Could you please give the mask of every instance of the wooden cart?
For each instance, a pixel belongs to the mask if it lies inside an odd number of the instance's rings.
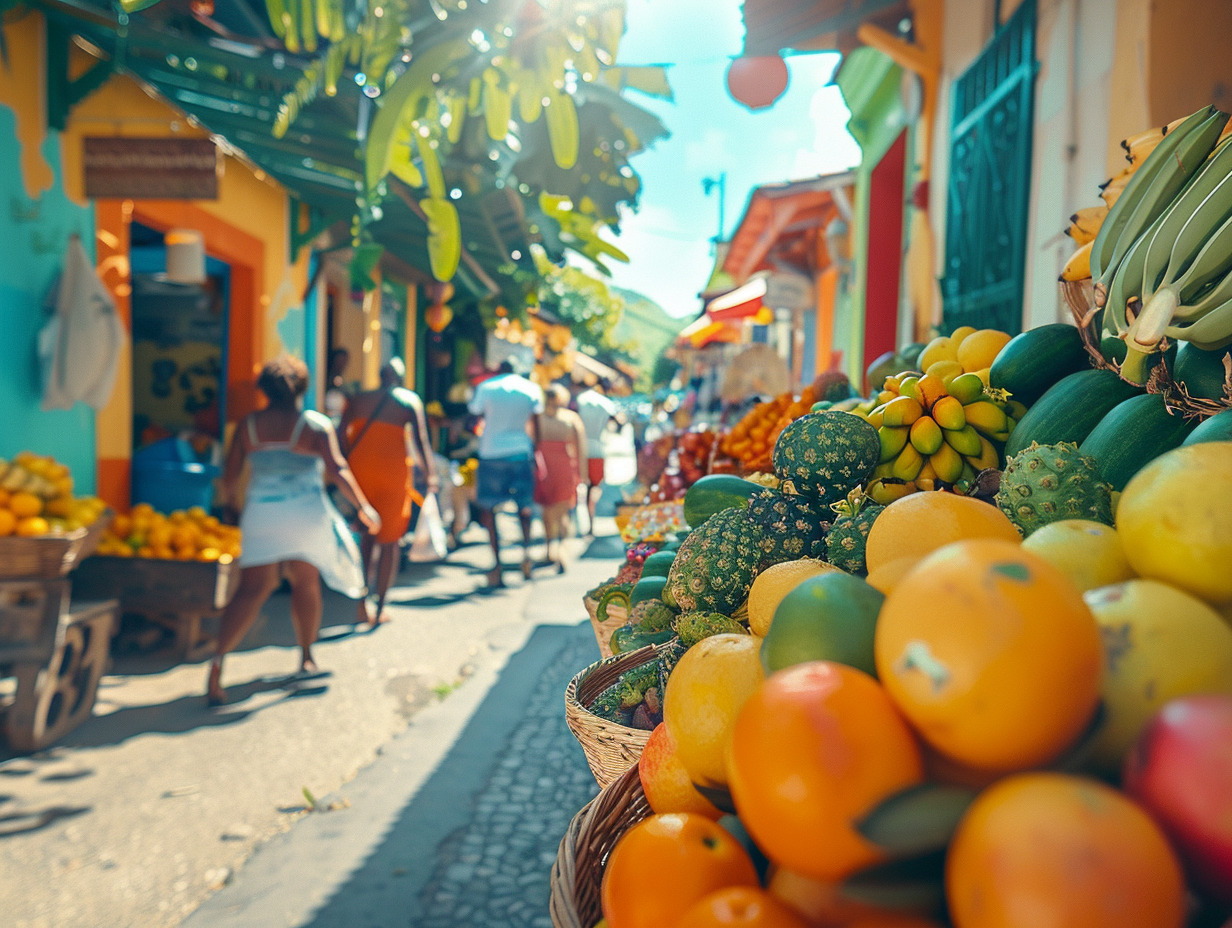
[[[91,716],[99,682],[107,666],[110,640],[116,627],[118,603],[114,600],[80,601],[70,605],[68,573],[82,556],[94,548],[108,519],[103,518],[95,526],[66,535],[34,538],[0,538],[0,677],[14,677],[17,685],[3,705],[5,737],[15,750],[27,752],[43,749]]]
[[[97,599],[114,599],[119,601],[121,612],[138,614],[173,631],[175,651],[182,660],[195,660],[205,655],[212,645],[212,639],[203,632],[203,621],[219,615],[234,596],[241,571],[234,561],[190,561],[98,555],[84,560],[74,573],[73,586],[76,595]]]

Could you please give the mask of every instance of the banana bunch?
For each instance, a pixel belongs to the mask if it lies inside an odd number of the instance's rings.
[[[1212,126],[1225,130],[1229,115],[1216,111],[1180,140],[1181,152],[1158,167],[1159,176],[1178,175],[1190,151],[1203,156],[1194,173],[1145,227],[1135,224],[1131,216],[1120,235],[1132,238],[1108,278],[1104,320],[1105,334],[1125,340],[1126,356],[1121,367],[1123,378],[1143,384],[1149,372],[1149,357],[1161,350],[1164,338],[1183,339],[1206,351],[1232,345],[1232,136],[1220,136]],[[1151,165],[1154,153],[1142,164],[1144,173]],[[1185,131],[1184,124],[1167,138]],[[1123,200],[1135,195],[1128,188]]]
[[[58,495],[59,489],[54,481],[25,467],[21,462],[0,460],[0,488],[10,493],[25,492],[31,493],[45,500],[53,498]]]
[[[868,489],[869,496],[883,504],[915,490],[929,490],[973,479],[978,471],[1002,464],[997,444],[1004,442],[1026,410],[1022,404],[1008,400],[1002,391],[989,390],[978,374],[970,371],[945,379],[933,373],[920,374],[906,372],[886,378],[884,389],[875,398],[877,405],[862,416],[877,429],[881,445],[881,458]]]
[[[1100,185],[1100,196],[1104,201],[1103,205],[1082,208],[1072,215],[1065,232],[1079,247],[1066,262],[1059,279],[1065,283],[1091,278],[1090,261],[1092,246],[1106,217],[1136,171],[1167,134],[1182,124],[1185,120],[1181,119],[1162,127],[1154,128],[1122,140],[1120,145],[1125,149],[1128,166]]]

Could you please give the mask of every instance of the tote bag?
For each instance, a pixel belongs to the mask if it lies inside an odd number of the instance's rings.
[[[444,559],[448,555],[447,533],[441,518],[435,493],[427,493],[424,499],[408,554],[409,560],[413,562],[431,562]]]

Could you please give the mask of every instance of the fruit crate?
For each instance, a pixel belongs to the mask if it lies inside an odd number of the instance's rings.
[[[74,593],[94,599],[117,599],[122,612],[138,614],[172,631],[175,637],[174,646],[181,659],[194,660],[201,656],[213,642],[201,633],[203,620],[219,615],[235,594],[241,572],[235,561],[187,561],[105,555],[95,555],[84,560],[73,574]]]
[[[111,510],[105,510],[93,524],[65,534],[27,537],[10,536],[0,537],[0,580],[37,579],[52,579],[64,576],[94,551],[113,514]]]

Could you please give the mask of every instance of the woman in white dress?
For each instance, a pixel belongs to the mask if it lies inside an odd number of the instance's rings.
[[[262,606],[285,575],[291,585],[291,612],[304,673],[317,670],[311,651],[319,630],[323,608],[320,581],[351,598],[361,598],[366,592],[359,550],[347,527],[325,494],[325,479],[332,481],[359,512],[359,519],[371,534],[380,530],[380,518],[357,485],[341,453],[332,422],[321,414],[299,409],[307,384],[307,368],[300,360],[285,356],[265,364],[256,382],[269,405],[238,422],[228,453],[220,490],[224,501],[234,500],[245,463],[249,470],[240,525],[242,531],[241,578],[236,594],[222,615],[215,656],[210,665],[206,698],[212,706],[226,702],[221,680],[223,657],[238,645],[255,621]]]

